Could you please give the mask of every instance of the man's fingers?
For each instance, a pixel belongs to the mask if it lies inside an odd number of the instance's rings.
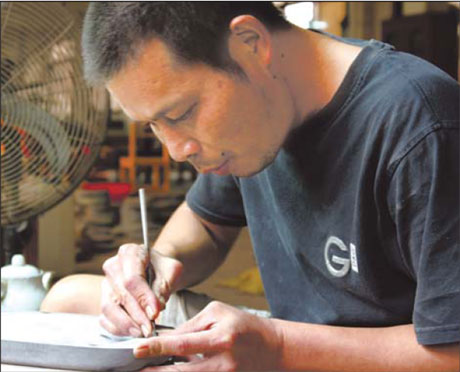
[[[118,293],[118,302],[120,305],[141,328],[145,337],[151,336],[152,328],[151,321],[147,313],[146,306],[144,309],[141,303],[126,289],[124,288],[120,278],[116,280],[116,286]],[[145,290],[151,292],[147,285]]]
[[[106,277],[117,297],[114,301],[119,303],[129,314],[139,326],[143,328],[143,332],[146,337],[150,336],[152,331],[151,320],[153,320],[156,312],[155,309],[159,307],[158,302],[154,295],[145,278],[145,273],[143,268],[145,258],[140,257],[144,255],[140,246],[133,244],[127,244],[120,247],[119,253],[120,257],[116,256],[109,259],[104,263],[103,268]]]
[[[153,287],[153,291],[159,302],[160,307],[158,311],[164,309],[166,303],[171,293],[175,290],[175,286],[183,270],[183,266],[181,262],[175,259],[163,255],[157,252],[153,251],[151,257],[151,262],[156,274]]]
[[[142,358],[154,356],[169,356],[173,355],[180,356],[185,356],[193,354],[214,352],[227,350],[231,344],[231,340],[228,336],[219,334],[213,330],[199,332],[180,335],[171,335],[154,337],[139,345],[134,350],[134,356],[137,358]]]
[[[106,330],[113,335],[122,336],[125,334],[121,334],[120,329],[119,329],[110,321],[106,318],[104,314],[101,314],[99,317],[99,322],[102,327]]]
[[[177,260],[162,255],[156,252],[152,252],[152,258],[145,247],[135,244],[125,244],[120,247],[117,256],[108,259],[103,266],[104,273],[113,293],[113,298],[104,301],[106,308],[105,317],[117,326],[119,313],[106,304],[113,303],[125,311],[141,329],[145,337],[150,337],[153,331],[152,322],[164,307],[182,271],[182,264]],[[146,271],[153,268],[153,284],[147,283]]]
[[[129,314],[130,318],[141,328],[144,337],[150,337],[152,334],[152,325],[150,320],[144,311],[136,300],[132,296],[128,291],[124,291],[124,295],[120,295],[119,304],[120,307]]]
[[[123,311],[120,307],[114,304],[106,305],[111,307],[111,310],[101,314],[99,318],[99,321],[102,327],[106,329],[110,333],[114,335],[121,336],[125,336],[129,335],[133,337],[142,337],[142,332],[138,325],[129,317],[127,313]]]
[[[202,310],[193,317],[187,321],[183,323],[176,328],[170,331],[172,334],[177,335],[197,332],[207,330],[211,328],[215,324],[217,319],[216,314],[218,314],[220,310],[219,309],[220,304],[217,300],[210,303]]]
[[[151,334],[151,325],[149,320],[144,313],[142,309],[132,296],[128,292],[122,288],[113,289],[113,284],[106,279],[104,279],[102,283],[102,297],[101,301],[102,305],[102,313],[107,320],[116,325],[116,332],[114,332],[105,327],[103,322],[100,323],[110,332],[114,334],[130,335],[134,337],[140,337],[143,335],[148,338]],[[118,294],[117,292],[123,292],[123,295]]]
[[[123,285],[137,301],[144,310],[148,318],[152,320],[157,316],[161,308],[160,302],[158,300],[155,296],[152,289],[147,282],[146,273],[149,263],[149,255],[148,250],[141,246],[134,244],[126,244],[120,247],[119,253],[122,264],[123,278]]]

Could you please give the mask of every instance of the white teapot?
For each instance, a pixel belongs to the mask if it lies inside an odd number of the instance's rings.
[[[12,257],[11,265],[7,265],[1,268],[1,311],[22,311],[39,310],[41,303],[50,287],[53,272],[49,271],[45,272],[32,265],[26,264],[24,256],[20,254],[17,254]]]

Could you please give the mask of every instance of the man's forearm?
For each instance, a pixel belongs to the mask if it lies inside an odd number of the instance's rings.
[[[210,276],[219,266],[225,258],[230,248],[238,234],[239,229],[232,227],[226,227],[213,225],[200,220],[190,209],[184,201],[173,214],[159,236],[153,247],[157,251],[164,255],[178,259],[184,266],[183,272],[176,286],[173,290],[178,290],[198,283]]]
[[[357,372],[396,371],[400,372],[409,371],[426,372],[445,371],[459,371],[459,344],[448,344],[444,346],[422,346],[417,343],[413,325],[376,328],[361,328],[330,326],[301,323],[272,319],[282,341],[282,353],[281,370],[339,371],[343,372],[350,371]]]

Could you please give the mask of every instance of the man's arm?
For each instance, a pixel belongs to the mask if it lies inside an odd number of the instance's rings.
[[[136,347],[133,354],[138,358],[161,355],[189,356],[195,354],[202,354],[202,358],[191,358],[191,362],[180,365],[180,371],[229,370],[283,370],[359,372],[410,372],[459,371],[459,343],[442,346],[423,346],[418,344],[412,324],[399,326],[375,328],[362,328],[331,326],[261,318],[219,302],[213,302],[193,318],[176,329],[157,337],[151,338]],[[148,367],[145,371],[177,371],[177,366]]]
[[[409,371],[426,372],[445,371],[459,371],[459,355],[460,351],[458,343],[439,346],[424,346],[417,343],[413,325],[406,325],[377,328],[360,328],[307,324],[278,320],[273,320],[282,340],[281,370],[343,371],[358,372],[396,371],[400,372]]]
[[[217,225],[204,220],[197,216],[184,201],[177,209],[166,224],[152,248],[163,255],[177,259],[183,264],[183,271],[178,281],[173,289],[174,291],[194,285],[209,277],[220,265],[224,260],[237,237],[241,229],[237,227]]]

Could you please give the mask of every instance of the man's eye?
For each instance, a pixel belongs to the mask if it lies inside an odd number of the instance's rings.
[[[170,118],[166,117],[166,120],[171,123],[174,124],[184,121],[190,118],[193,113],[195,108],[197,105],[197,103],[195,103],[183,114],[177,118]]]

